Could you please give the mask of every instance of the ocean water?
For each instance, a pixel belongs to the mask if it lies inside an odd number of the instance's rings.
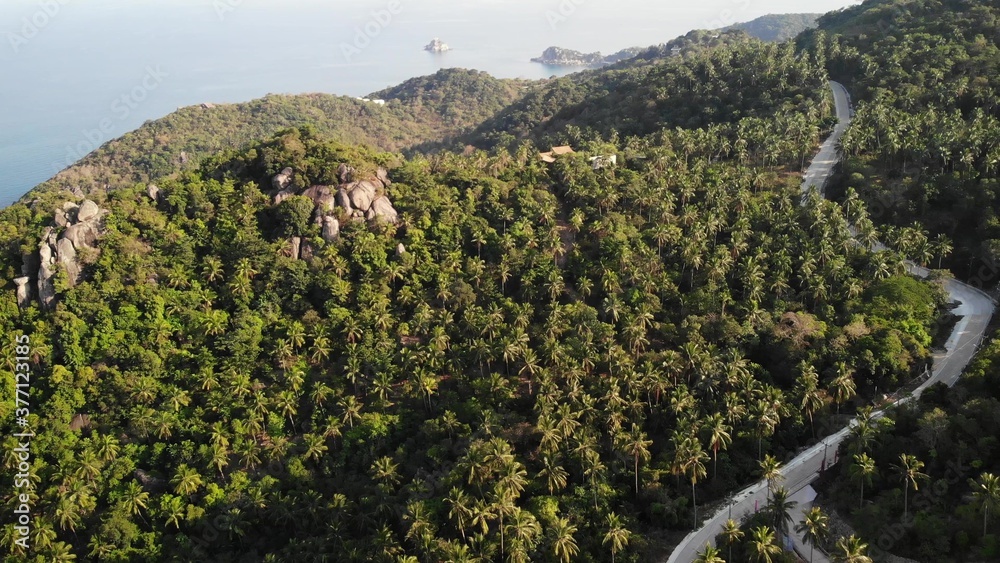
[[[608,53],[624,48],[662,43],[695,28],[716,27],[774,12],[835,9],[853,3],[840,0],[793,1],[789,0],[708,0],[695,7],[635,0],[244,0],[1,0],[0,13],[0,206],[5,206],[105,142],[180,107],[204,102],[223,103],[245,101],[271,93],[320,92],[359,96],[447,67],[475,68],[500,77],[540,78],[572,72],[529,62],[550,45]],[[421,48],[437,36],[454,49],[438,56]]]

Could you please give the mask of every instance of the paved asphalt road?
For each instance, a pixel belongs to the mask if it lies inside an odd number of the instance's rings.
[[[938,382],[953,385],[959,378],[976,351],[993,314],[995,305],[988,295],[966,284],[950,279],[945,286],[953,301],[962,303],[954,314],[962,316],[946,346],[946,352],[934,356],[934,369],[930,378],[903,402],[919,396],[926,388]],[[691,563],[707,543],[713,543],[726,520],[731,517],[739,521],[741,517],[767,505],[766,483],[758,482],[737,493],[730,501],[730,506],[719,511],[703,524],[701,528],[689,534],[675,549],[667,561],[671,563]],[[794,494],[802,490],[818,478],[820,470],[839,461],[834,458],[841,443],[848,435],[855,420],[849,426],[801,453],[784,467],[782,485]],[[850,98],[845,88],[840,83],[830,82],[834,93],[839,123],[826,141],[805,175],[803,186],[804,193],[814,186],[822,190],[839,159],[837,147],[841,137],[851,122]],[[917,275],[926,276],[928,271],[912,265],[909,270]],[[808,553],[808,549],[798,546],[801,552]]]

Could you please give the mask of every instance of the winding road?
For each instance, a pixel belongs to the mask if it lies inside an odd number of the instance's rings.
[[[979,347],[995,309],[995,303],[987,294],[971,286],[953,279],[945,281],[945,288],[952,301],[961,303],[953,314],[961,316],[945,346],[945,352],[934,355],[934,368],[931,376],[910,395],[900,400],[899,404],[915,399],[934,383],[942,382],[950,386],[955,384]],[[666,563],[691,563],[708,542],[714,544],[715,537],[721,533],[724,523],[731,517],[738,521],[744,516],[766,506],[766,482],[761,481],[750,486],[731,497],[729,506],[718,511],[697,530],[689,534],[673,551]],[[855,424],[856,418],[848,426],[804,451],[785,465],[782,474],[784,478],[783,485],[793,494],[803,490],[818,478],[821,470],[837,463],[836,452]],[[842,84],[831,82],[839,124],[826,140],[804,176],[803,194],[815,187],[822,192],[840,159],[838,151],[839,140],[851,123],[852,113],[849,94]],[[926,269],[910,264],[909,272],[925,278],[930,273]],[[808,553],[808,549],[798,544],[799,552]],[[885,411],[878,411],[874,416],[882,416]]]

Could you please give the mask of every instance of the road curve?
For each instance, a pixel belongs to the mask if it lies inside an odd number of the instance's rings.
[[[961,317],[945,347],[945,352],[934,355],[934,368],[930,378],[899,403],[904,403],[919,397],[922,392],[935,383],[942,382],[950,386],[955,384],[979,347],[995,309],[995,303],[986,293],[954,279],[945,281],[945,288],[951,299],[961,305],[953,312]],[[716,536],[720,534],[724,523],[731,517],[739,521],[743,516],[767,505],[766,483],[762,481],[749,486],[731,497],[729,506],[718,511],[697,530],[690,533],[673,551],[666,563],[691,563],[708,542],[714,545]],[[801,453],[784,467],[782,474],[784,478],[783,484],[793,495],[818,479],[821,470],[837,463],[836,452],[857,421],[853,419],[848,426]],[[843,85],[830,81],[835,100],[838,124],[826,140],[804,176],[803,194],[815,187],[822,193],[840,158],[838,148],[840,139],[850,124],[852,117],[850,97]],[[910,272],[925,278],[930,273],[925,269],[910,264]],[[875,416],[882,416],[885,411],[878,411]]]

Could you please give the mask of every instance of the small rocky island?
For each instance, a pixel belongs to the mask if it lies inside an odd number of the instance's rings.
[[[599,52],[586,54],[579,51],[557,47],[550,47],[543,52],[542,56],[530,59],[534,62],[554,66],[600,67],[616,63],[620,61],[632,58],[639,54],[644,49],[638,48],[632,48],[623,50],[609,56],[604,56]]]
[[[434,38],[424,49],[429,52],[436,53],[443,53],[451,50],[451,47],[444,43],[438,38]]]

